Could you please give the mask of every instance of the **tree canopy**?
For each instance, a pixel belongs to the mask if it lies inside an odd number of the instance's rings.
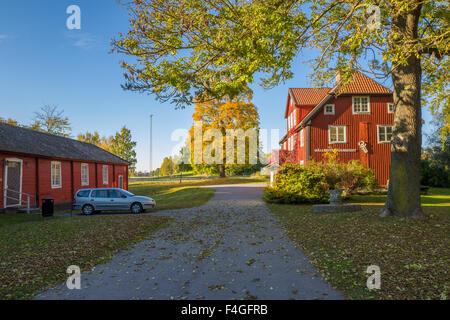
[[[348,82],[355,70],[365,71],[384,78],[390,75],[392,79],[395,112],[394,116],[393,139],[391,143],[391,164],[388,196],[382,216],[393,215],[419,217],[423,215],[420,202],[420,166],[422,125],[421,110],[422,104],[428,105],[434,114],[441,114],[445,122],[441,131],[444,138],[450,128],[449,87],[449,65],[448,51],[450,47],[449,1],[413,0],[223,0],[134,0],[126,4],[130,15],[130,30],[112,42],[114,52],[124,54],[127,59],[122,62],[126,80],[124,89],[156,94],[159,99],[183,106],[208,97],[218,99],[227,96],[232,98],[240,94],[259,77],[259,83],[268,89],[293,77],[294,59],[306,49],[311,49],[315,56],[310,62],[313,71],[311,76],[316,85],[330,82],[338,72],[344,82]]]
[[[209,98],[205,99],[196,103],[195,107],[195,111],[192,116],[194,123],[190,130],[191,144],[190,150],[191,154],[192,166],[198,172],[202,172],[201,168],[208,168],[207,174],[215,173],[214,167],[220,175],[224,177],[226,166],[250,165],[250,145],[254,144],[256,154],[253,155],[257,157],[258,143],[259,114],[255,105],[251,102],[252,98],[252,93],[248,88],[246,93],[240,95],[233,99],[229,97],[213,100]],[[197,150],[195,143],[196,136],[195,129],[195,123],[201,122],[201,150]],[[250,142],[251,136],[245,139],[245,134],[248,129],[253,135],[254,141]],[[241,150],[238,151],[239,138],[244,138]],[[227,150],[227,144],[233,144],[233,149]],[[205,157],[209,157],[215,162],[207,161]],[[214,134],[208,137],[208,131]],[[235,136],[229,133],[239,133]],[[244,158],[238,161],[239,156]],[[215,131],[220,137],[214,135]],[[195,154],[200,152],[201,155]]]
[[[34,122],[30,125],[30,129],[34,130],[48,133],[65,137],[71,137],[71,129],[69,119],[67,116],[64,116],[64,110],[59,110],[57,106],[46,105],[37,112],[35,112]]]
[[[93,144],[122,158],[130,163],[129,170],[132,174],[135,170],[137,161],[136,156],[135,148],[137,143],[132,140],[132,135],[130,130],[125,126],[113,136],[105,137],[107,136],[101,136],[96,130],[94,133],[88,132],[78,135],[77,138],[80,141],[89,143]]]
[[[136,142],[132,140],[132,136],[131,132],[128,128],[124,126],[119,132],[117,132],[113,138],[112,143],[110,146],[109,151],[112,153],[129,162],[130,164],[129,169],[131,173],[135,171],[137,161],[136,156],[135,148],[137,144]]]
[[[450,122],[449,93],[449,3],[444,1],[424,1],[326,0],[299,1],[259,0],[255,1],[237,0],[181,0],[177,1],[155,0],[135,0],[126,4],[130,15],[130,29],[127,34],[120,34],[118,39],[113,41],[113,50],[138,59],[134,62],[123,61],[122,66],[125,70],[126,81],[124,89],[153,92],[163,101],[169,100],[181,106],[192,103],[205,93],[216,98],[240,93],[260,75],[259,83],[265,87],[271,87],[293,77],[293,59],[306,48],[316,49],[317,55],[311,62],[314,71],[311,76],[318,83],[329,81],[339,70],[347,79],[354,68],[369,71],[381,77],[387,76],[393,68],[406,62],[409,56],[416,54],[422,61],[424,95],[433,112],[441,111],[445,115],[447,127]],[[391,24],[396,17],[415,8],[421,12],[416,37],[408,39]]]

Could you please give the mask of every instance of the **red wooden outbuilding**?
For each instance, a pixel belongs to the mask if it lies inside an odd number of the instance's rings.
[[[84,188],[109,187],[128,188],[128,162],[94,145],[71,139],[35,131],[21,127],[0,123],[0,208],[27,206],[27,201],[33,206],[39,206],[43,198],[53,198],[57,207],[69,207],[77,190]]]
[[[368,167],[373,169],[381,186],[386,186],[389,178],[390,158],[391,160],[390,142],[392,135],[394,108],[392,91],[363,74],[359,72],[355,72],[351,81],[345,86],[338,80],[335,88],[294,88],[289,90],[285,112],[285,117],[287,121],[287,133],[280,142],[282,149],[294,153],[290,161],[306,166],[309,160],[322,161],[324,152],[338,149],[338,160],[345,162],[352,160],[359,160]]]

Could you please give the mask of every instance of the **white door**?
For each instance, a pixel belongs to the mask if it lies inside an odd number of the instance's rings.
[[[4,176],[4,203],[6,207],[21,206],[22,179],[22,160],[18,159],[5,159]]]

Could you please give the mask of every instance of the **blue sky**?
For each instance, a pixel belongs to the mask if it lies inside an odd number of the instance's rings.
[[[191,115],[194,108],[188,107],[184,110],[175,110],[174,106],[157,102],[153,96],[124,91],[120,86],[123,82],[123,73],[119,65],[120,56],[110,53],[110,40],[120,32],[125,33],[128,29],[128,14],[125,8],[113,0],[16,0],[0,2],[0,117],[13,118],[24,124],[30,124],[35,111],[46,104],[58,105],[70,119],[74,136],[82,132],[97,130],[101,135],[112,135],[124,125],[131,129],[135,142],[137,140],[138,170],[149,170],[149,115],[154,114],[153,128],[154,142],[154,167],[159,167],[164,157],[169,155],[176,142],[171,141],[171,133],[178,128],[189,129],[192,122]],[[286,125],[283,119],[288,87],[309,87],[308,74],[312,72],[309,67],[302,63],[311,57],[299,56],[295,66],[295,78],[271,90],[264,90],[254,84],[254,104],[259,108],[262,129],[280,129],[283,135]],[[66,21],[69,16],[66,12],[66,8],[73,4],[80,6],[82,15],[81,30],[67,30]],[[429,113],[424,111],[424,118],[428,125],[430,118]]]

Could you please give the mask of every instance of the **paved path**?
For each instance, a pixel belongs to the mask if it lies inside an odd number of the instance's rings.
[[[63,284],[37,295],[36,299],[340,299],[344,297],[322,280],[305,256],[284,233],[276,218],[261,199],[263,185],[248,184],[244,185],[232,185],[210,186],[217,190],[213,199],[206,205],[196,208],[156,212],[151,214],[169,216],[176,219],[168,227],[158,231],[149,238],[115,255],[110,262],[98,266],[91,272],[82,274],[82,289],[70,291]]]

